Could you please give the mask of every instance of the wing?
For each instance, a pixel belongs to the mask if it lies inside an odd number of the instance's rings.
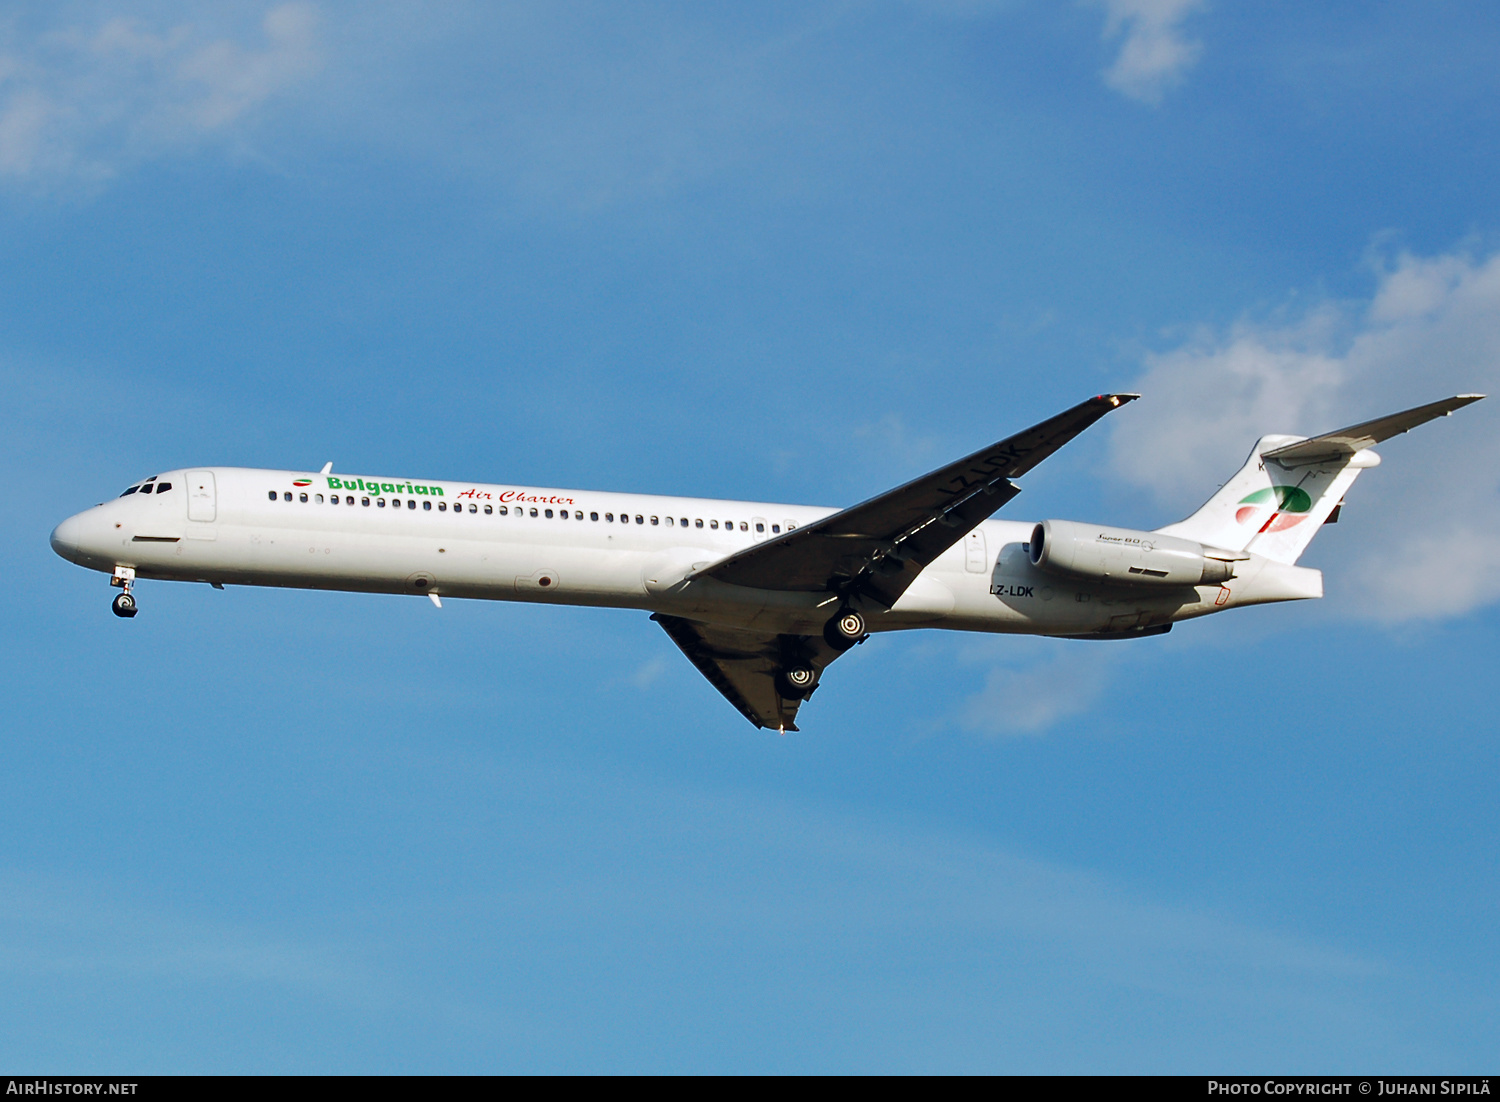
[[[794,721],[801,699],[783,697],[777,687],[777,671],[795,662],[810,665],[818,675],[840,654],[819,638],[790,635],[776,635],[704,623],[658,613],[652,616],[706,678],[751,722],[758,727],[797,731]]]
[[[757,544],[698,573],[727,583],[756,588],[837,593],[844,597],[867,596],[890,608],[925,567],[1020,491],[1009,480],[1024,474],[1113,409],[1139,397],[1133,393],[1097,396],[1033,427],[895,489],[765,543]]]

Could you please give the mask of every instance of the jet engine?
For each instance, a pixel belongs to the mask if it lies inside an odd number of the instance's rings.
[[[1208,547],[1197,542],[1151,532],[1106,527],[1066,521],[1048,520],[1034,526],[1028,547],[1030,562],[1042,570],[1074,578],[1129,585],[1176,586],[1220,585],[1235,576],[1234,562],[1248,560],[1249,554]]]

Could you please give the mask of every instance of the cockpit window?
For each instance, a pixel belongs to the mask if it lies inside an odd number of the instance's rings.
[[[164,493],[172,489],[172,485],[169,481],[165,483],[159,483],[156,488],[157,494]]]
[[[137,485],[132,485],[119,496],[122,497],[136,493],[141,488]]]

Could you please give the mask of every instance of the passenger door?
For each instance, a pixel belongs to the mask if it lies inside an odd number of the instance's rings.
[[[211,471],[198,470],[187,472],[186,476],[188,495],[188,517],[189,521],[210,522],[216,520],[216,488],[214,475]]]

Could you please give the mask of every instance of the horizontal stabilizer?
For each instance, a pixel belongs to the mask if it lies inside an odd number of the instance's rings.
[[[1479,394],[1467,394],[1453,397],[1300,441],[1263,453],[1262,458],[1274,461],[1285,468],[1337,461],[1436,418],[1447,415],[1484,397]]]

